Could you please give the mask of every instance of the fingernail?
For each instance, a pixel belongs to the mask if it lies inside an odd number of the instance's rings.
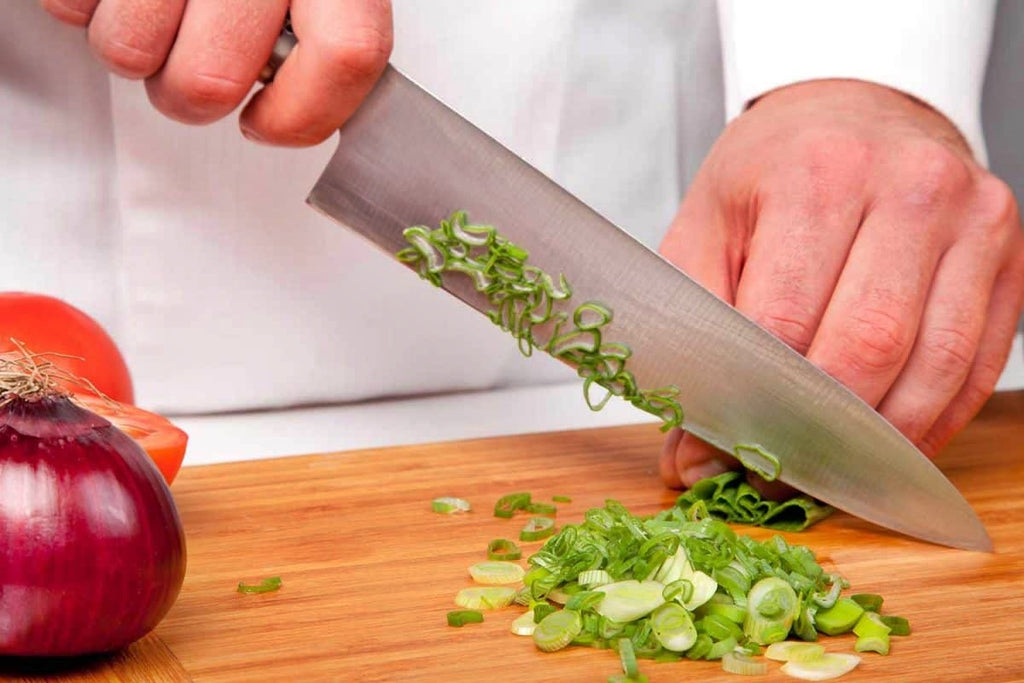
[[[244,125],[241,128],[242,135],[247,139],[254,142],[261,143],[265,142],[264,138],[256,131]]]
[[[729,467],[723,461],[714,458],[692,465],[680,472],[680,478],[685,486],[690,487],[699,480],[719,475],[729,470]]]

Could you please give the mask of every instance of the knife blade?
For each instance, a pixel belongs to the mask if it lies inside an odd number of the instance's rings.
[[[780,480],[835,507],[876,524],[927,541],[959,548],[991,551],[991,540],[972,508],[932,462],[866,403],[811,363],[440,102],[390,65],[360,109],[339,131],[339,147],[306,200],[310,205],[393,255],[409,246],[403,231],[413,225],[435,226],[457,209],[465,210],[472,221],[496,226],[502,235],[529,252],[530,263],[549,273],[562,273],[573,288],[572,303],[599,301],[615,313],[604,336],[630,346],[629,367],[640,387],[678,386],[687,430],[730,454],[759,449],[778,459]],[[493,308],[468,277],[447,277],[442,287],[482,313]]]

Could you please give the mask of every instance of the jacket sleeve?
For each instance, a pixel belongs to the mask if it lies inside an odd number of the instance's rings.
[[[995,0],[718,0],[723,55],[727,119],[740,115],[752,100],[774,89],[797,82],[826,78],[848,78],[878,83],[912,95],[941,112],[958,127],[980,163],[988,163],[981,121],[981,96],[995,13]]]

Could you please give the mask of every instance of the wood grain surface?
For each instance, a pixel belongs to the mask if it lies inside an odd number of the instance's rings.
[[[175,607],[144,646],[157,647],[145,672],[133,661],[109,660],[105,679],[88,670],[58,680],[175,680],[178,663],[194,681],[484,681],[603,682],[620,668],[615,653],[578,647],[547,655],[536,651],[530,639],[510,635],[508,628],[519,608],[487,613],[485,622],[452,629],[444,621],[456,591],[471,584],[466,567],[485,558],[486,543],[496,537],[515,538],[524,520],[492,517],[494,500],[513,491],[531,491],[537,499],[571,495],[572,503],[559,505],[559,523],[579,522],[584,511],[612,496],[640,515],[671,506],[676,495],[662,487],[655,466],[663,435],[652,425],[532,435],[278,459],[184,469],[173,488],[188,538],[189,566],[184,588]],[[1024,391],[997,395],[969,428],[940,457],[938,464],[978,511],[994,540],[994,554],[952,550],[898,536],[841,513],[802,534],[785,534],[788,540],[810,546],[825,566],[846,576],[855,592],[878,592],[887,598],[883,612],[908,616],[914,631],[911,637],[894,638],[890,656],[870,655],[843,681],[1024,681]],[[652,683],[691,680],[736,682],[717,662],[640,663]],[[444,494],[465,497],[475,505],[470,515],[448,516],[431,513],[430,499]],[[235,589],[239,580],[253,581],[281,575],[284,588],[268,595],[241,595]],[[852,637],[823,638],[830,651],[852,652]],[[756,680],[789,681],[772,662],[769,675]]]

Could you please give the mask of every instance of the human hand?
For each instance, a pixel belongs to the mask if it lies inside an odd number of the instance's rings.
[[[247,138],[278,145],[305,146],[322,142],[356,110],[385,68],[393,42],[390,0],[260,0],[65,0],[40,0],[46,11],[64,22],[87,28],[88,40],[97,57],[111,71],[126,78],[143,79],[152,105],[171,119],[193,124],[206,124],[228,115],[246,98],[268,58],[290,8],[292,28],[300,42],[277,71],[274,81],[255,94],[241,113],[240,125]]]
[[[1006,360],[1024,300],[1024,239],[1017,204],[1009,187],[977,164],[954,126],[936,111],[897,91],[865,82],[828,80],[797,84],[769,93],[727,127],[710,152],[686,196],[660,249],[665,257],[860,395],[931,458],[969,422],[992,392]],[[659,464],[663,480],[672,487],[690,486],[698,479],[738,467],[736,461],[691,435],[675,430],[668,438]],[[782,491],[759,484],[770,496]]]

